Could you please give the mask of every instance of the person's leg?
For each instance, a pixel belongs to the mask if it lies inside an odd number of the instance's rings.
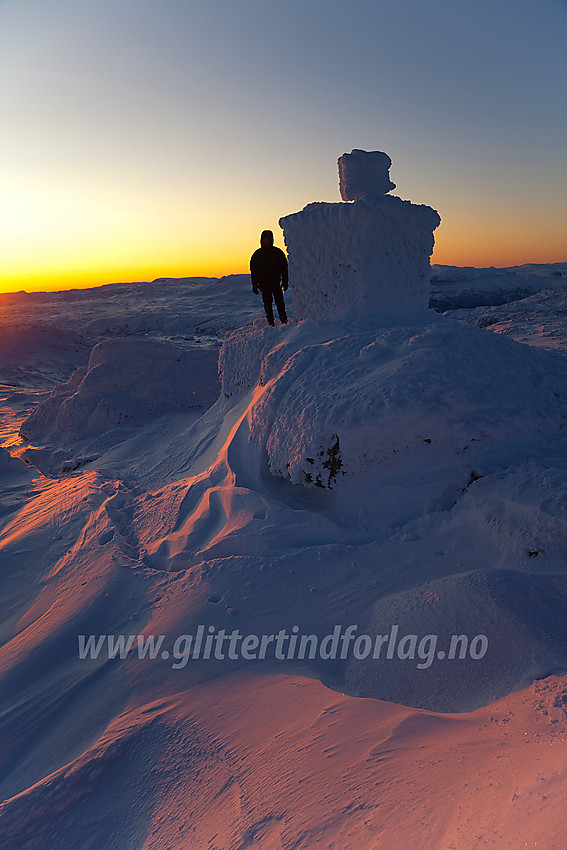
[[[287,318],[284,297],[283,292],[280,284],[274,287],[273,292],[274,298],[278,312],[281,323],[287,323]]]
[[[270,287],[266,286],[261,289],[262,296],[264,308],[267,320],[270,325],[274,326],[274,320],[272,304],[272,292]]]

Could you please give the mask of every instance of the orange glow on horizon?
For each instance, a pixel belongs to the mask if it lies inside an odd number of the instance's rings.
[[[567,261],[567,247],[560,220],[531,222],[508,220],[497,221],[490,219],[478,221],[461,219],[454,222],[443,222],[435,234],[435,247],[431,260],[432,264],[449,265],[464,267],[488,268],[493,267],[502,268],[532,264],[549,264]]]
[[[542,248],[541,250],[527,248],[520,250],[517,246],[508,248],[505,246],[492,250],[488,247],[483,251],[464,251],[458,246],[444,246],[436,248],[431,258],[431,264],[461,267],[488,268],[508,268],[532,264],[550,264],[567,262],[567,251],[562,252],[558,250],[554,252]]]
[[[149,265],[138,267],[78,268],[74,270],[55,270],[43,273],[39,272],[15,273],[4,279],[0,279],[0,295],[22,291],[32,292],[47,291],[63,291],[71,289],[92,288],[108,284],[149,281],[161,278],[208,277],[216,278],[231,274],[248,273],[248,262],[233,259],[221,260],[217,257],[196,262],[177,263],[165,262],[161,265]]]
[[[24,291],[59,291],[97,287],[107,284],[123,282],[150,281],[161,278],[207,277],[216,278],[232,274],[248,274],[249,255],[256,249],[256,230],[247,226],[245,234],[233,234],[230,243],[217,249],[204,243],[198,256],[189,248],[186,256],[178,248],[173,252],[156,250],[154,256],[147,250],[134,251],[143,262],[129,263],[123,255],[114,259],[111,251],[104,260],[99,257],[90,264],[84,264],[75,256],[66,262],[59,262],[54,258],[43,257],[20,267],[4,265],[0,288],[2,294]],[[435,247],[431,260],[432,264],[482,268],[495,267],[503,268],[528,264],[545,264],[567,261],[567,251],[564,246],[564,236],[555,222],[541,224],[538,228],[516,227],[514,222],[503,222],[496,226],[490,220],[480,225],[473,220],[453,222],[444,221],[435,233]],[[274,229],[276,243],[285,248],[282,234]]]

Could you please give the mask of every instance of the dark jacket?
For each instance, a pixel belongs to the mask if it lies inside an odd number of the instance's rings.
[[[281,282],[284,288],[287,289],[288,283],[288,266],[286,257],[283,251],[279,248],[275,246],[266,246],[258,248],[253,254],[250,261],[250,269],[252,285],[255,289],[257,287],[278,285]]]

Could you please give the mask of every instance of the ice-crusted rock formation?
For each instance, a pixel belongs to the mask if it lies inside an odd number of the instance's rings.
[[[368,152],[356,148],[349,154],[344,154],[338,159],[339,175],[339,187],[342,201],[353,201],[366,198],[380,197],[396,187],[391,181],[389,175],[389,169],[392,163],[390,157],[383,152],[377,151]]]
[[[309,318],[354,319],[375,324],[379,316],[421,312],[427,310],[429,301],[430,256],[434,245],[433,232],[440,222],[439,214],[429,206],[418,205],[384,194],[395,185],[390,182],[388,174],[390,158],[382,152],[366,152],[356,150],[339,158],[341,196],[345,199],[353,199],[353,203],[310,203],[302,211],[280,218],[288,253],[294,317],[298,320]]]

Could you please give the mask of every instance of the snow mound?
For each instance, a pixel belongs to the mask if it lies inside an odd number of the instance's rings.
[[[290,285],[292,292],[294,317],[298,320],[306,318],[333,319],[356,316],[359,321],[377,321],[377,317],[426,310],[429,302],[429,258],[434,247],[433,230],[440,224],[440,217],[434,209],[389,196],[377,199],[361,200],[351,203],[309,203],[303,210],[280,219],[289,258]]]
[[[296,484],[333,489],[368,472],[374,466],[386,469],[408,456],[432,457],[438,452],[454,458],[474,448],[476,453],[488,445],[510,446],[532,438],[559,434],[567,422],[567,389],[563,356],[533,349],[474,327],[465,327],[431,313],[428,325],[392,325],[370,330],[330,323],[305,323],[278,331],[279,342],[267,351],[270,335],[263,330],[248,327],[233,334],[224,345],[219,359],[224,396],[238,395],[258,385],[247,417],[256,464],[266,462],[270,473]]]
[[[174,345],[144,340],[118,339],[99,343],[92,350],[87,367],[76,370],[66,383],[56,387],[48,398],[22,424],[20,434],[30,441],[55,434],[70,441],[76,441],[87,436],[98,435],[127,423],[138,423],[150,417],[197,408],[208,408],[218,396],[217,354],[214,349],[181,349]]]
[[[567,601],[567,580],[563,577],[525,574],[505,569],[444,578],[380,600],[373,607],[371,615],[359,632],[368,634],[374,644],[376,635],[388,635],[377,657],[352,658],[347,665],[345,684],[347,692],[359,696],[370,696],[436,711],[455,712],[471,711],[508,693],[530,685],[533,680],[567,670],[567,625],[564,614]]]
[[[343,201],[354,201],[364,198],[379,197],[396,188],[389,178],[389,169],[392,163],[390,157],[385,153],[378,151],[367,152],[355,148],[350,154],[343,154],[338,160],[340,193]]]

